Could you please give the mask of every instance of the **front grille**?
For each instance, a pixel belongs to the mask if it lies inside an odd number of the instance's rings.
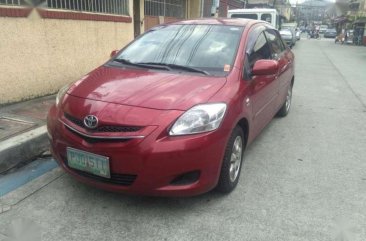
[[[73,123],[83,128],[85,128],[85,127],[82,120],[80,120],[66,113],[64,113],[65,118],[72,122]]]
[[[135,132],[140,130],[142,128],[140,127],[122,126],[102,126],[95,129],[99,132]]]
[[[117,143],[129,141],[131,139],[115,138],[117,139],[105,138],[95,138],[89,137],[82,135],[65,125],[66,129],[73,133],[74,134],[78,136],[84,140],[89,143],[93,143],[108,142],[108,143],[115,142],[119,142]]]
[[[92,130],[88,129],[89,131],[96,132],[136,132],[142,129],[142,127],[136,126],[116,126],[107,125],[103,126],[100,126],[95,129]],[[78,126],[84,128],[86,128],[83,122],[84,121],[79,119],[75,117],[74,117],[69,114],[65,112],[64,115],[66,119],[67,119]]]
[[[64,159],[67,167],[69,168],[81,176],[91,179],[101,182],[115,184],[125,186],[131,186],[134,182],[137,177],[137,175],[131,174],[119,174],[111,173],[111,178],[106,178],[92,174],[79,170],[69,167],[69,166],[66,159]]]

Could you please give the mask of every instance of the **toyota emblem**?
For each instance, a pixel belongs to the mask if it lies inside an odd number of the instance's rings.
[[[89,115],[85,117],[84,120],[84,124],[87,128],[91,129],[95,129],[97,127],[98,123],[98,118],[96,116],[92,115]]]

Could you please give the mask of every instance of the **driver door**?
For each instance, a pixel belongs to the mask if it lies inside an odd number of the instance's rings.
[[[267,41],[264,31],[261,31],[255,41],[252,48],[248,49],[245,62],[245,67],[249,73],[246,78],[250,78],[250,82],[249,86],[251,94],[252,115],[254,126],[254,135],[257,135],[268,123],[273,117],[276,104],[278,97],[278,86],[279,88],[278,74],[272,75],[251,76],[251,71],[256,61],[262,59],[272,59],[272,54],[271,49]]]

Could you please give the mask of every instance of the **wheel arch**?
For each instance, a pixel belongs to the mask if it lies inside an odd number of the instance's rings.
[[[237,124],[243,131],[244,135],[244,141],[245,147],[247,146],[249,134],[249,123],[247,119],[245,118],[243,118],[239,120]]]

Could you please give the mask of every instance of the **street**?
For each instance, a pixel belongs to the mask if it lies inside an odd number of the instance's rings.
[[[366,240],[366,124],[366,48],[362,47],[334,44],[333,39],[308,39],[304,36],[293,49],[296,59],[296,69],[292,109],[286,118],[275,118],[246,150],[244,163],[237,188],[230,195],[223,195],[213,191],[204,195],[188,198],[169,198],[130,196],[102,191],[78,182],[58,168],[0,198],[0,204],[3,208],[0,218],[0,241],[11,237],[15,223],[23,223],[25,228],[30,226],[34,235],[41,235],[43,241],[80,240],[100,241],[123,240],[263,240],[295,241],[306,240],[362,241]]]

